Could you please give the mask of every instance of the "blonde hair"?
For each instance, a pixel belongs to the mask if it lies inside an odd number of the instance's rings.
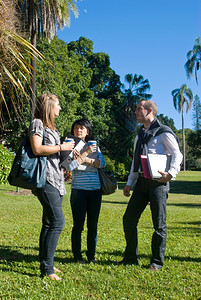
[[[148,109],[152,108],[152,111],[155,118],[156,115],[158,110],[157,107],[156,103],[150,100],[145,100],[147,101],[143,101],[143,107],[148,110]]]
[[[53,94],[48,93],[40,96],[37,101],[34,117],[42,120],[44,126],[54,130],[56,129],[54,120],[55,118],[53,108],[53,106],[58,99],[58,97],[57,96]]]

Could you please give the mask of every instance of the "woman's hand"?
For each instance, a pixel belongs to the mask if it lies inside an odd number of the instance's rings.
[[[88,153],[86,154],[90,154],[96,151],[97,149],[97,145],[95,144],[90,144],[92,145],[88,146],[86,150],[84,151]]]
[[[83,164],[84,163],[96,168],[99,168],[100,166],[100,161],[99,159],[95,159],[87,157],[87,151],[86,151],[81,154],[76,150],[74,150],[74,159],[76,159],[77,160],[79,164]]]
[[[81,164],[85,162],[86,157],[83,157],[80,153],[79,151],[75,150],[74,150],[73,154],[74,152],[74,159],[76,159],[77,160],[79,164]]]
[[[69,151],[73,150],[73,149],[75,145],[75,141],[71,141],[73,142],[64,142],[60,145],[61,151]]]

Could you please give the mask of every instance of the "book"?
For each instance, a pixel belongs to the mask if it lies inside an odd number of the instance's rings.
[[[69,135],[68,138],[73,138],[75,141],[75,146],[73,150],[69,151],[62,151],[60,154],[60,164],[63,168],[68,170],[69,168],[69,164],[72,162],[73,158],[73,152],[75,149],[80,152],[80,151],[84,146],[86,143],[81,139],[72,135]]]
[[[141,164],[144,177],[145,178],[153,179],[152,178],[150,174],[148,163],[147,159],[147,155],[141,155]]]
[[[149,155],[141,155],[141,164],[144,177],[144,178],[155,179],[159,179],[163,176],[157,171],[167,172],[169,169],[171,160],[171,156],[169,155],[151,154],[147,154]]]
[[[162,176],[158,171],[166,172],[169,170],[170,166],[171,159],[171,155],[153,154],[147,154],[147,161],[149,169],[150,174],[153,179],[158,179],[162,177]]]

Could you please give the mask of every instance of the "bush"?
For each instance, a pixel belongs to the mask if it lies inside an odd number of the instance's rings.
[[[12,153],[8,150],[1,144],[0,145],[0,184],[8,184],[7,178],[10,172],[13,160],[14,160],[14,154]]]
[[[127,170],[126,172],[125,165],[122,163],[118,163],[117,165],[116,163],[115,170],[115,174],[118,179],[119,180],[123,181],[127,180],[128,172]]]
[[[201,170],[201,159],[189,158],[191,159],[187,159],[186,162],[186,169],[189,170]]]
[[[108,156],[104,155],[104,156],[106,163],[106,169],[111,172],[114,173],[115,173],[115,160],[111,160]]]
[[[123,163],[117,162],[114,160],[112,160],[108,157],[104,155],[105,160],[107,165],[106,164],[106,169],[113,173],[115,176],[117,180],[122,181],[126,180],[128,175],[128,171],[126,171],[125,166]]]

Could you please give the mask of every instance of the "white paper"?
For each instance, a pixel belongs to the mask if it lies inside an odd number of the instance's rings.
[[[80,152],[80,150],[84,147],[85,143],[84,141],[80,140],[78,144],[76,146],[71,152],[69,155],[69,157],[73,158],[73,151],[76,150]]]
[[[158,179],[162,177],[162,176],[158,171],[166,172],[170,169],[171,156],[169,155],[151,154],[148,154],[147,156],[147,160],[151,177],[154,179]]]

